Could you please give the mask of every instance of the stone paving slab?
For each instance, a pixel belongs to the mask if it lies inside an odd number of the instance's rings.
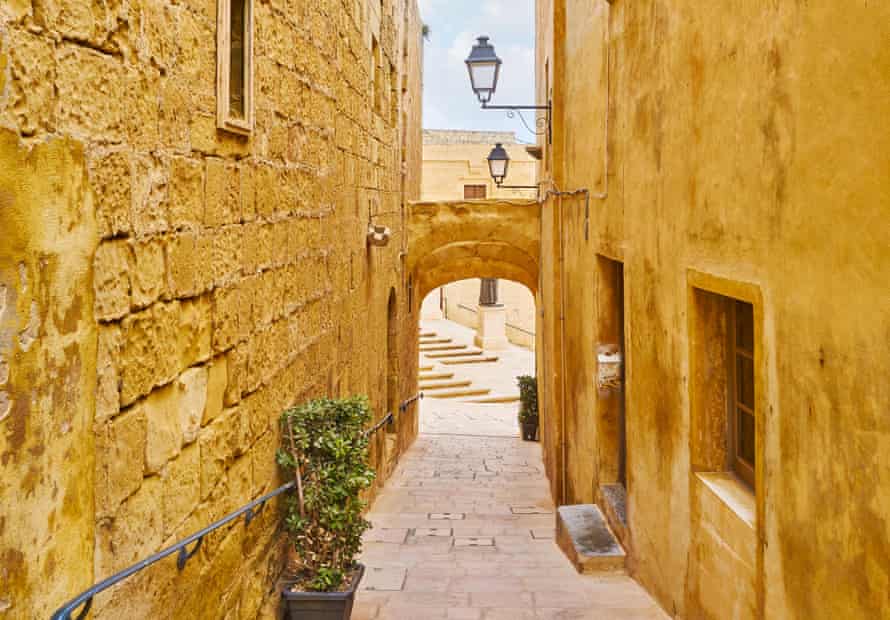
[[[579,575],[554,543],[555,513],[541,463],[539,446],[515,438],[438,435],[421,435],[405,456],[368,516],[375,527],[366,534],[362,560],[369,570],[355,603],[353,620],[499,619],[566,620],[660,620],[668,618],[643,588],[624,574]],[[455,477],[448,472],[473,471],[483,467],[492,475],[472,478]],[[493,462],[511,467],[489,467]]]

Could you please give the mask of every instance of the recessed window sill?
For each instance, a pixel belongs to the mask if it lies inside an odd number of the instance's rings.
[[[695,474],[700,481],[718,497],[733,513],[753,530],[756,526],[756,500],[754,492],[735,477],[731,472],[700,472]]]

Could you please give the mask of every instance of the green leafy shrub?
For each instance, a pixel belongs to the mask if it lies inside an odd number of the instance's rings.
[[[520,392],[520,400],[519,423],[538,423],[538,403],[537,384],[536,377],[527,375],[517,376],[517,381]]]
[[[296,493],[287,497],[286,504],[285,528],[300,559],[301,567],[297,587],[309,591],[335,591],[341,588],[350,572],[361,549],[361,536],[371,525],[362,515],[367,503],[361,499],[362,491],[370,487],[376,474],[369,466],[368,440],[363,429],[372,418],[367,399],[362,396],[340,400],[318,399],[287,410],[281,415],[282,445],[277,454],[277,462],[293,475],[297,483]]]

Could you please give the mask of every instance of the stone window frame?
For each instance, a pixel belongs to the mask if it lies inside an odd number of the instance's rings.
[[[693,474],[727,474],[734,477],[740,487],[750,494],[752,511],[760,512],[763,491],[762,487],[766,422],[764,413],[767,409],[766,362],[766,346],[764,334],[764,306],[761,288],[755,284],[726,278],[690,269],[687,271],[689,364],[690,442],[690,455]],[[723,392],[725,419],[716,427],[704,418],[713,414],[712,404],[700,391],[702,387],[697,379],[702,361],[700,353],[702,332],[705,327],[700,312],[700,302],[697,296],[702,293],[720,297],[729,302],[743,302],[750,305],[753,312],[754,344],[755,461],[750,481],[738,474],[734,466],[735,455],[730,448],[735,439],[732,429],[735,422],[730,416],[730,408],[734,403],[732,392],[736,386],[730,375],[735,371],[735,351],[729,338],[735,334],[729,330],[735,326],[728,307],[726,311],[726,326],[723,376],[724,384],[719,392]],[[714,430],[719,427],[722,433],[723,448],[713,445]],[[716,389],[711,396],[718,394]]]
[[[254,100],[254,0],[217,0],[217,127],[222,130],[242,135],[248,135],[253,131],[255,123]],[[244,26],[244,113],[243,118],[232,115],[230,86],[231,78],[231,16],[233,3],[243,3],[245,13]]]

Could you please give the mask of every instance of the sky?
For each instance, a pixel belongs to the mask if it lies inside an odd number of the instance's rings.
[[[535,137],[525,129],[519,118],[508,119],[503,111],[483,111],[470,86],[465,61],[478,35],[488,35],[503,63],[496,93],[491,105],[532,105],[535,97],[534,33],[534,0],[419,0],[422,19],[431,29],[429,41],[425,43],[423,126],[428,129],[458,129],[514,131],[520,141],[533,142]],[[533,121],[533,113],[526,113],[526,118]]]

